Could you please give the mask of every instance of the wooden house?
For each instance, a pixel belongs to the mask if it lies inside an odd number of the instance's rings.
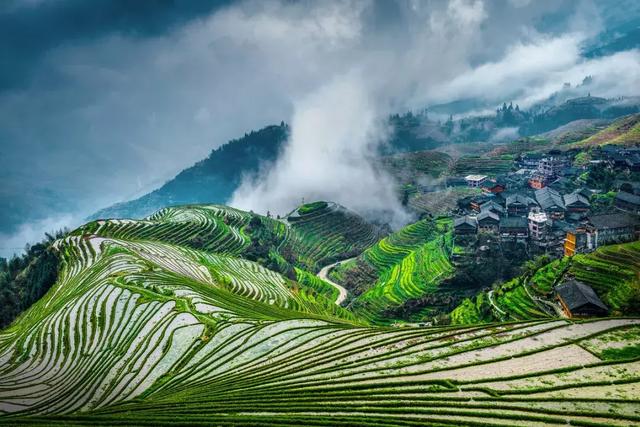
[[[594,316],[599,317],[608,315],[608,308],[600,299],[591,287],[581,282],[574,280],[569,281],[555,288],[557,297],[565,313],[569,317],[590,317]]]

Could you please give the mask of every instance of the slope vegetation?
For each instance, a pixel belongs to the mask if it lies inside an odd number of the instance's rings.
[[[239,185],[243,176],[257,173],[261,165],[274,161],[289,133],[289,127],[283,123],[279,126],[274,125],[246,134],[241,138],[230,141],[211,152],[209,156],[183,171],[157,189],[137,199],[116,204],[96,212],[90,219],[107,218],[132,218],[146,216],[165,206],[195,203],[223,203],[228,200]]]
[[[590,147],[611,144],[630,146],[640,144],[640,114],[629,115],[615,121],[609,126],[595,134],[571,145],[575,147]]]
[[[367,222],[361,217],[339,205],[320,201],[309,204],[303,205],[286,218],[293,231],[289,246],[301,264],[314,271],[318,270],[320,265],[324,265],[360,254],[363,250],[377,242],[381,236],[381,232],[379,228]]]
[[[637,392],[640,386],[639,319],[611,319],[580,323],[556,320],[469,327],[413,328],[372,327],[324,296],[324,284],[295,282],[252,262],[232,255],[244,244],[220,243],[221,253],[191,248],[183,238],[197,231],[186,218],[207,211],[225,211],[226,225],[233,227],[235,211],[217,207],[185,207],[159,212],[135,228],[133,222],[91,224],[54,244],[62,260],[62,270],[53,289],[0,335],[0,423],[10,425],[331,425],[574,425],[595,426],[626,425],[639,422]],[[398,264],[375,256],[382,248],[368,252],[371,262],[391,269]],[[440,225],[423,223],[413,233],[430,233]],[[389,259],[406,260],[384,247]],[[210,220],[197,222],[204,229],[211,230]],[[177,220],[183,227],[159,228]],[[397,235],[386,241],[400,249]]]
[[[322,265],[360,253],[380,238],[380,228],[369,223],[356,214],[334,203],[319,202],[324,204],[323,208],[301,215],[293,214],[288,217],[288,221],[282,221],[218,205],[196,205],[164,208],[143,220],[118,219],[93,221],[79,228],[72,234],[79,235],[89,234],[129,240],[143,240],[152,239],[205,251],[247,258],[284,273],[296,266],[316,272]]]
[[[357,296],[352,304],[354,308],[373,321],[382,321],[386,311],[400,307],[409,300],[419,298],[425,295],[437,292],[440,283],[454,272],[450,260],[452,245],[451,223],[449,219],[429,220],[425,219],[409,225],[383,239],[364,252],[357,258],[338,267],[332,272],[331,277],[353,291]]]
[[[640,315],[640,241],[624,244],[601,247],[592,253],[579,255],[554,261],[536,270],[534,274],[523,276],[497,286],[490,292],[481,292],[476,297],[466,300],[451,313],[451,319],[453,324],[470,324],[500,320],[528,320],[553,317],[558,315],[558,307],[554,303],[554,286],[571,277],[590,285],[614,315]]]

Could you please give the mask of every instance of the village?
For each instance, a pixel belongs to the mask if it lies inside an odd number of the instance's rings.
[[[459,198],[454,213],[454,228],[455,244],[452,258],[457,266],[481,265],[490,257],[512,258],[519,262],[534,259],[542,254],[554,259],[592,252],[602,246],[639,240],[640,231],[640,149],[608,145],[594,148],[587,152],[583,150],[553,150],[543,153],[526,153],[515,158],[511,172],[494,176],[471,174],[458,178],[457,182],[469,188],[481,190],[472,195]],[[588,285],[569,278],[555,287],[555,296],[566,317],[601,316],[607,314],[607,308]]]

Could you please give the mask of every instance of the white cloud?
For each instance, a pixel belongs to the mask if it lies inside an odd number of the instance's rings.
[[[52,217],[39,221],[23,224],[16,233],[8,234],[4,234],[0,233],[0,257],[9,258],[16,254],[22,254],[26,243],[35,243],[42,240],[45,236],[45,233],[54,233],[59,230],[76,226],[81,223],[81,218],[71,215],[62,215],[64,216]]]
[[[265,174],[246,180],[230,202],[232,206],[264,212],[269,211],[285,214],[303,198],[308,201],[323,199],[338,202],[367,215],[394,221],[399,225],[408,219],[408,215],[403,212],[394,193],[394,185],[391,179],[373,166],[372,158],[376,147],[383,139],[386,130],[381,128],[375,106],[365,86],[362,73],[355,71],[343,76],[339,76],[295,104],[291,136],[280,158]]]
[[[155,37],[133,37],[113,34],[96,40],[79,40],[49,51],[34,75],[34,84],[24,92],[4,93],[0,98],[0,138],[10,142],[0,158],[0,169],[5,175],[17,175],[26,168],[39,171],[25,190],[45,186],[56,190],[83,210],[92,210],[152,189],[180,170],[206,156],[212,148],[253,129],[284,120],[293,124],[292,153],[283,153],[283,159],[310,154],[295,148],[307,140],[332,148],[335,140],[354,145],[354,152],[370,156],[382,131],[378,121],[388,113],[474,96],[498,102],[512,99],[524,107],[558,89],[566,81],[578,84],[586,74],[594,75],[592,94],[609,96],[631,94],[638,88],[638,51],[585,61],[578,53],[588,19],[576,19],[569,33],[540,34],[531,28],[543,13],[553,13],[559,6],[557,1],[518,2],[517,9],[482,0],[413,2],[335,1],[246,1],[237,3]],[[249,194],[247,185],[242,190],[243,200],[266,201],[265,192],[301,198],[297,192],[339,199],[336,181],[312,179],[298,183],[287,179],[266,176],[270,188],[260,185],[261,193]],[[372,197],[372,210],[388,203],[386,177],[374,182],[377,173],[366,162],[357,164],[353,176],[365,176],[383,195]],[[350,136],[340,123],[332,134],[314,124],[331,128],[337,110],[362,128]],[[340,159],[321,158],[326,171],[338,164],[343,181],[354,181]],[[321,121],[305,120],[307,110],[315,104]],[[340,87],[357,98],[352,102],[332,92]],[[283,163],[287,170],[297,173],[294,160]]]

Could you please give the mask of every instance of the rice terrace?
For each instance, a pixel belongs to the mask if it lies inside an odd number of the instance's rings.
[[[425,328],[378,326],[368,317],[336,305],[333,288],[301,268],[294,271],[303,278],[298,282],[239,257],[252,243],[246,227],[257,218],[280,239],[279,248],[300,247],[301,265],[314,265],[315,260],[350,251],[372,238],[372,231],[363,226],[347,237],[335,231],[331,217],[345,212],[328,212],[303,221],[304,209],[291,225],[224,207],[206,205],[164,209],[144,220],[98,220],[53,243],[64,259],[60,277],[52,289],[0,336],[2,422],[10,424],[74,425],[83,423],[153,425],[161,423],[315,425],[369,424],[376,425],[543,425],[547,424],[596,425],[626,425],[640,421],[638,410],[640,319],[620,318],[580,321],[544,318],[488,324]],[[375,247],[363,256],[375,256],[380,269],[385,259],[388,272],[397,268],[398,257],[413,257],[414,252],[381,252]],[[411,282],[398,281],[390,285],[389,299],[412,292]],[[206,250],[193,248],[200,236],[208,236]]]
[[[153,0],[5,0],[0,6],[0,426],[324,426],[365,427],[640,426],[640,3],[636,0]]]

